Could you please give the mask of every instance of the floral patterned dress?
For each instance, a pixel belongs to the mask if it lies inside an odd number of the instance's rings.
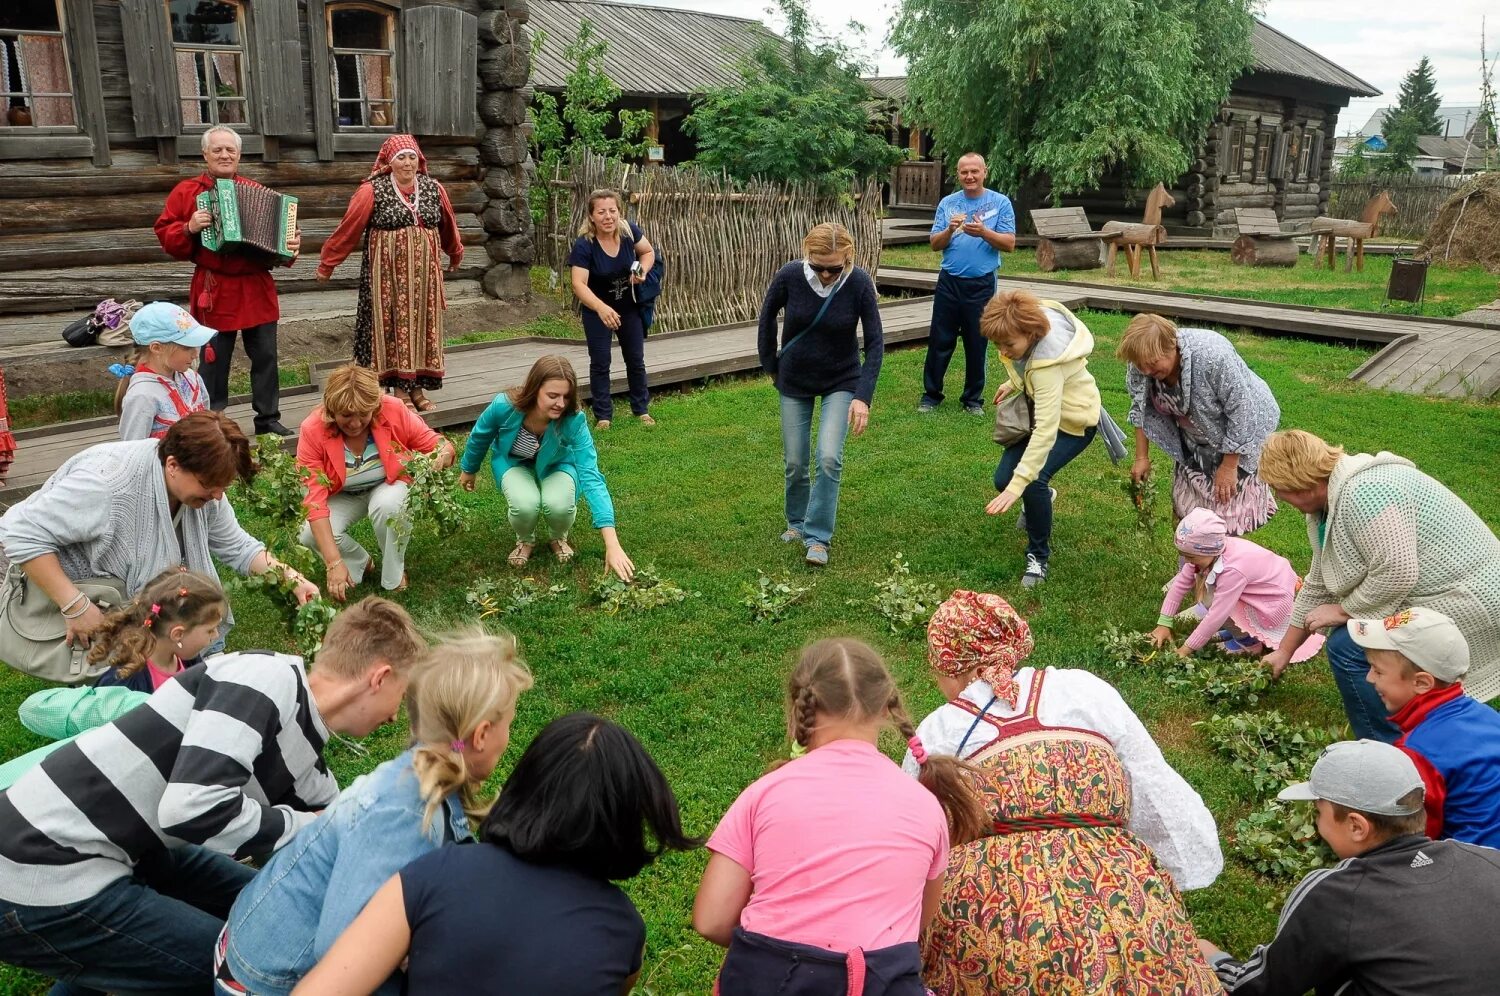
[[[1149,402],[1155,410],[1175,422],[1179,431],[1183,460],[1175,465],[1172,487],[1174,516],[1179,521],[1196,508],[1205,508],[1218,514],[1225,520],[1230,536],[1241,536],[1265,525],[1278,509],[1275,495],[1267,484],[1241,467],[1237,476],[1237,490],[1227,503],[1215,500],[1213,478],[1223,457],[1208,437],[1187,413],[1180,382],[1173,384],[1152,378],[1148,387]]]
[[[1124,767],[1107,739],[1089,730],[1045,727],[1036,716],[1046,674],[1038,671],[1024,708],[1015,718],[997,719],[961,697],[951,702],[998,730],[998,737],[967,759],[980,769],[974,785],[993,823],[989,835],[951,849],[943,901],[923,946],[924,980],[937,996],[989,996],[994,993],[1060,996],[1206,996],[1223,992],[1220,983],[1197,949],[1196,936],[1176,887],[1151,850],[1126,827],[1130,813],[1130,786]]]

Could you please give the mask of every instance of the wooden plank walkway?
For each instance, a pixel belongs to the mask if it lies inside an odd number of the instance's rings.
[[[1129,287],[1001,276],[1001,285],[1024,288],[1059,300],[1068,306],[1132,313],[1152,312],[1179,319],[1382,346],[1381,351],[1349,375],[1351,379],[1394,391],[1454,397],[1490,398],[1500,394],[1500,329],[1467,322],[1335,309],[1324,309],[1222,297],[1211,297]],[[879,285],[926,292],[936,287],[936,271],[899,267],[881,267],[877,276]]]
[[[906,218],[882,218],[882,246],[926,245],[929,239],[930,222]],[[1234,239],[1170,234],[1167,241],[1157,248],[1164,250],[1230,250]],[[1366,255],[1394,255],[1413,252],[1417,248],[1414,244],[1368,243],[1365,250]],[[1017,241],[1018,248],[1034,248],[1039,240],[1035,235],[1019,235]],[[1303,253],[1311,253],[1311,237],[1300,234],[1295,240]]]
[[[448,347],[448,369],[444,388],[432,396],[440,408],[424,416],[436,429],[470,425],[500,391],[521,382],[534,360],[545,354],[561,354],[571,361],[587,388],[588,358],[584,341],[543,337],[524,337],[501,341]],[[649,384],[657,389],[706,377],[759,370],[756,325],[747,323],[652,335],[647,339],[646,356]],[[17,431],[18,453],[0,500],[10,504],[39,487],[65,459],[89,445],[118,440],[116,418],[99,418]],[[932,303],[923,297],[881,306],[886,343],[891,344],[927,338]],[[281,392],[282,421],[294,430],[322,399],[318,387],[308,386]],[[227,412],[248,432],[253,431],[253,416],[248,397],[233,398]],[[624,361],[616,347],[612,363],[612,391],[617,394],[625,393]],[[314,366],[315,381],[339,362],[325,362]]]

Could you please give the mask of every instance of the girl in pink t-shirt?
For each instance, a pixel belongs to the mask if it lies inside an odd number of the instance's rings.
[[[196,573],[171,568],[149,581],[132,602],[105,617],[104,623],[93,633],[88,660],[91,665],[110,664],[95,684],[103,686],[120,685],[151,694],[183,669],[187,662],[194,662],[218,638],[220,626],[227,612],[227,600],[217,581]]]
[[[720,996],[775,992],[791,996],[844,992],[876,996],[923,996],[918,938],[940,901],[951,835],[963,841],[976,835],[981,814],[953,757],[926,757],[890,672],[874,649],[853,639],[831,639],[808,646],[788,682],[788,726],[794,744],[792,761],[779,761],[736,799],[707,843],[712,854],[696,898],[692,923],[700,935],[728,948],[714,991]],[[877,749],[879,732],[895,725],[922,766],[919,784]]]

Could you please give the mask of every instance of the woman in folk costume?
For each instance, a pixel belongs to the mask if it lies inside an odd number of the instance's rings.
[[[940,607],[929,624],[929,661],[939,687],[950,699],[918,725],[918,738],[929,754],[948,753],[968,762],[989,824],[978,839],[951,848],[942,902],[923,946],[924,981],[939,996],[1023,992],[1065,996],[1216,995],[1222,988],[1202,956],[1178,890],[1208,887],[1223,868],[1214,820],[1195,790],[1169,766],[1146,729],[1110,684],[1084,670],[1019,667],[1035,646],[1028,625],[1002,597],[959,589]],[[903,766],[913,776],[919,769],[909,753]]]
[[[413,136],[393,135],[383,144],[372,173],[356,190],[342,222],[322,247],[317,279],[328,281],[334,270],[359,244],[364,243],[354,345],[354,361],[375,370],[382,385],[418,412],[436,409],[424,391],[441,387],[444,374],[444,291],[439,249],[448,256],[450,273],[457,270],[464,252],[453,208],[444,187],[428,175],[428,164]]]

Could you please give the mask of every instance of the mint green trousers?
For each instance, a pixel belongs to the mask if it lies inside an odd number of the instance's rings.
[[[551,540],[565,540],[576,518],[576,485],[571,475],[564,471],[555,471],[544,480],[538,481],[533,467],[517,466],[505,472],[499,484],[508,505],[508,519],[520,543],[535,543],[539,519],[545,519]]]

